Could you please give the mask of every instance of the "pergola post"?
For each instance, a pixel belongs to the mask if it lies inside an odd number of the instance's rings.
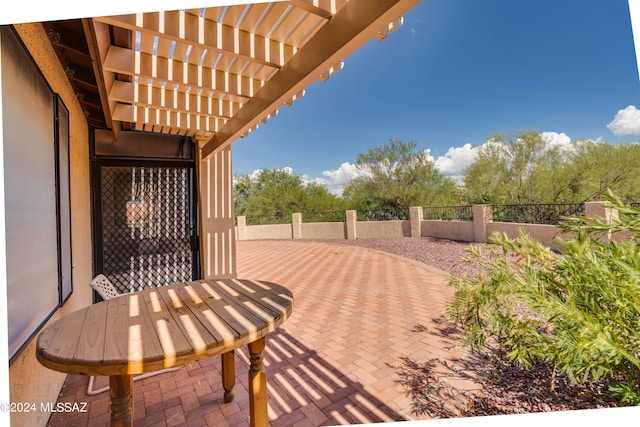
[[[231,151],[229,146],[210,154],[206,159],[202,159],[201,150],[198,150],[198,177],[201,263],[202,274],[203,278],[236,278],[235,223],[234,214]]]

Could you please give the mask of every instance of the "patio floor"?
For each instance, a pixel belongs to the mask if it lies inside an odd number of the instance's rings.
[[[239,276],[276,282],[293,290],[295,301],[293,315],[275,332],[268,336],[265,363],[268,375],[269,416],[271,426],[309,426],[370,423],[430,418],[413,413],[408,385],[399,383],[402,366],[412,365],[416,372],[428,365],[432,369],[415,378],[412,387],[433,387],[436,381],[424,379],[433,372],[439,381],[459,391],[471,391],[478,388],[465,374],[459,359],[465,353],[456,335],[440,331],[437,320],[453,293],[440,270],[398,256],[358,247],[303,241],[239,241],[237,247]],[[136,426],[248,426],[249,406],[247,387],[248,356],[245,348],[237,350],[235,398],[232,403],[223,404],[219,357],[184,366],[178,371],[152,377],[134,383],[134,422]],[[87,376],[69,375],[59,398],[59,402],[88,402],[88,413],[53,413],[48,426],[94,426],[109,425],[109,395],[86,396]],[[99,378],[97,386],[108,384],[106,378]],[[452,408],[457,404],[453,400],[446,403]],[[438,361],[432,367],[428,361]]]

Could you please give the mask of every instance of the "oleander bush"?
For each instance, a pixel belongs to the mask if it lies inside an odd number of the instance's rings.
[[[450,283],[456,290],[454,299],[447,309],[448,314],[463,330],[467,344],[476,350],[493,340],[508,351],[509,358],[513,363],[527,367],[541,361],[551,364],[557,373],[567,375],[572,381],[580,383],[606,380],[610,382],[609,392],[623,405],[640,405],[640,209],[626,206],[611,193],[606,196],[608,206],[618,209],[619,218],[608,224],[601,220],[586,218],[565,218],[561,225],[564,232],[570,232],[571,238],[557,241],[561,251],[555,252],[523,234],[512,240],[503,234],[492,234],[491,254],[488,261],[480,257],[481,247],[471,246],[464,261],[480,264],[486,272],[474,277],[450,277]],[[614,238],[622,233],[624,238]]]

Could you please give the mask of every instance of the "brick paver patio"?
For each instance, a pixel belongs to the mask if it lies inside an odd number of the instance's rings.
[[[445,305],[453,293],[440,270],[404,258],[363,248],[305,241],[240,241],[237,248],[239,276],[277,282],[292,290],[295,297],[294,313],[279,330],[268,336],[265,362],[269,378],[269,417],[272,426],[310,426],[367,423],[429,418],[413,413],[407,387],[398,382],[399,367],[404,359],[421,363],[435,358],[441,363],[434,368],[440,380],[463,390],[474,390],[473,382],[460,376],[453,367],[464,351],[456,338],[438,332],[436,319],[444,313]],[[249,414],[247,388],[248,359],[246,349],[237,350],[235,400],[229,404],[223,404],[219,356],[185,366],[178,371],[148,378],[134,383],[135,426],[247,426]],[[87,376],[69,375],[58,400],[65,402],[89,402],[87,413],[66,414],[56,413],[50,419],[50,426],[94,426],[109,425],[109,395],[86,396]],[[106,378],[99,378],[97,385],[107,385]]]

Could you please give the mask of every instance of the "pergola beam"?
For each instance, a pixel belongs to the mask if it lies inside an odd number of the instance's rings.
[[[208,116],[204,114],[192,113],[176,110],[153,107],[136,106],[118,103],[113,113],[113,119],[119,121],[136,123],[136,125],[150,125],[166,127],[187,129],[194,132],[200,131],[207,132],[216,132],[224,124],[226,120],[220,118]]]
[[[120,128],[120,122],[112,120],[112,113],[117,102],[109,100],[108,93],[115,82],[115,78],[114,74],[103,69],[103,65],[110,42],[109,30],[106,24],[97,23],[91,19],[82,19],[82,22],[89,50],[91,54],[92,63],[97,82],[98,89],[107,127],[111,128],[115,139],[117,139]]]
[[[179,43],[197,46],[201,48],[261,64],[273,68],[279,68],[293,55],[295,50],[293,46],[279,43],[261,36],[244,31],[239,31],[230,26],[207,20],[191,14],[178,11],[160,12],[102,17],[96,18],[100,22],[154,36],[171,39]],[[142,20],[137,22],[137,16],[142,16]]]
[[[133,83],[116,81],[109,94],[109,98],[118,102],[130,104],[138,106],[153,107],[158,106],[162,108],[188,113],[194,112],[220,118],[229,119],[235,111],[239,110],[241,104],[234,102],[225,101],[212,97],[183,92],[176,90],[142,84],[138,85],[138,92],[136,100],[135,87]]]
[[[225,148],[265,118],[267,114],[274,111],[317,79],[331,67],[338,63],[377,34],[382,29],[417,4],[421,0],[351,0],[339,9],[330,21],[323,25],[313,37],[242,107],[238,113],[221,128],[202,148],[202,159],[206,158],[215,151]]]
[[[290,0],[287,2],[294,6],[307,11],[308,12],[328,20],[332,18],[333,14],[329,11],[316,6],[303,0]]]
[[[263,81],[209,68],[191,64],[186,64],[181,61],[176,61],[143,53],[137,53],[133,50],[115,46],[111,46],[104,62],[104,69],[116,73],[132,76],[139,76],[141,80],[157,79],[166,82],[169,86],[178,85],[190,87],[194,90],[220,91],[245,98],[250,98],[264,83]],[[139,60],[135,60],[138,54]]]

